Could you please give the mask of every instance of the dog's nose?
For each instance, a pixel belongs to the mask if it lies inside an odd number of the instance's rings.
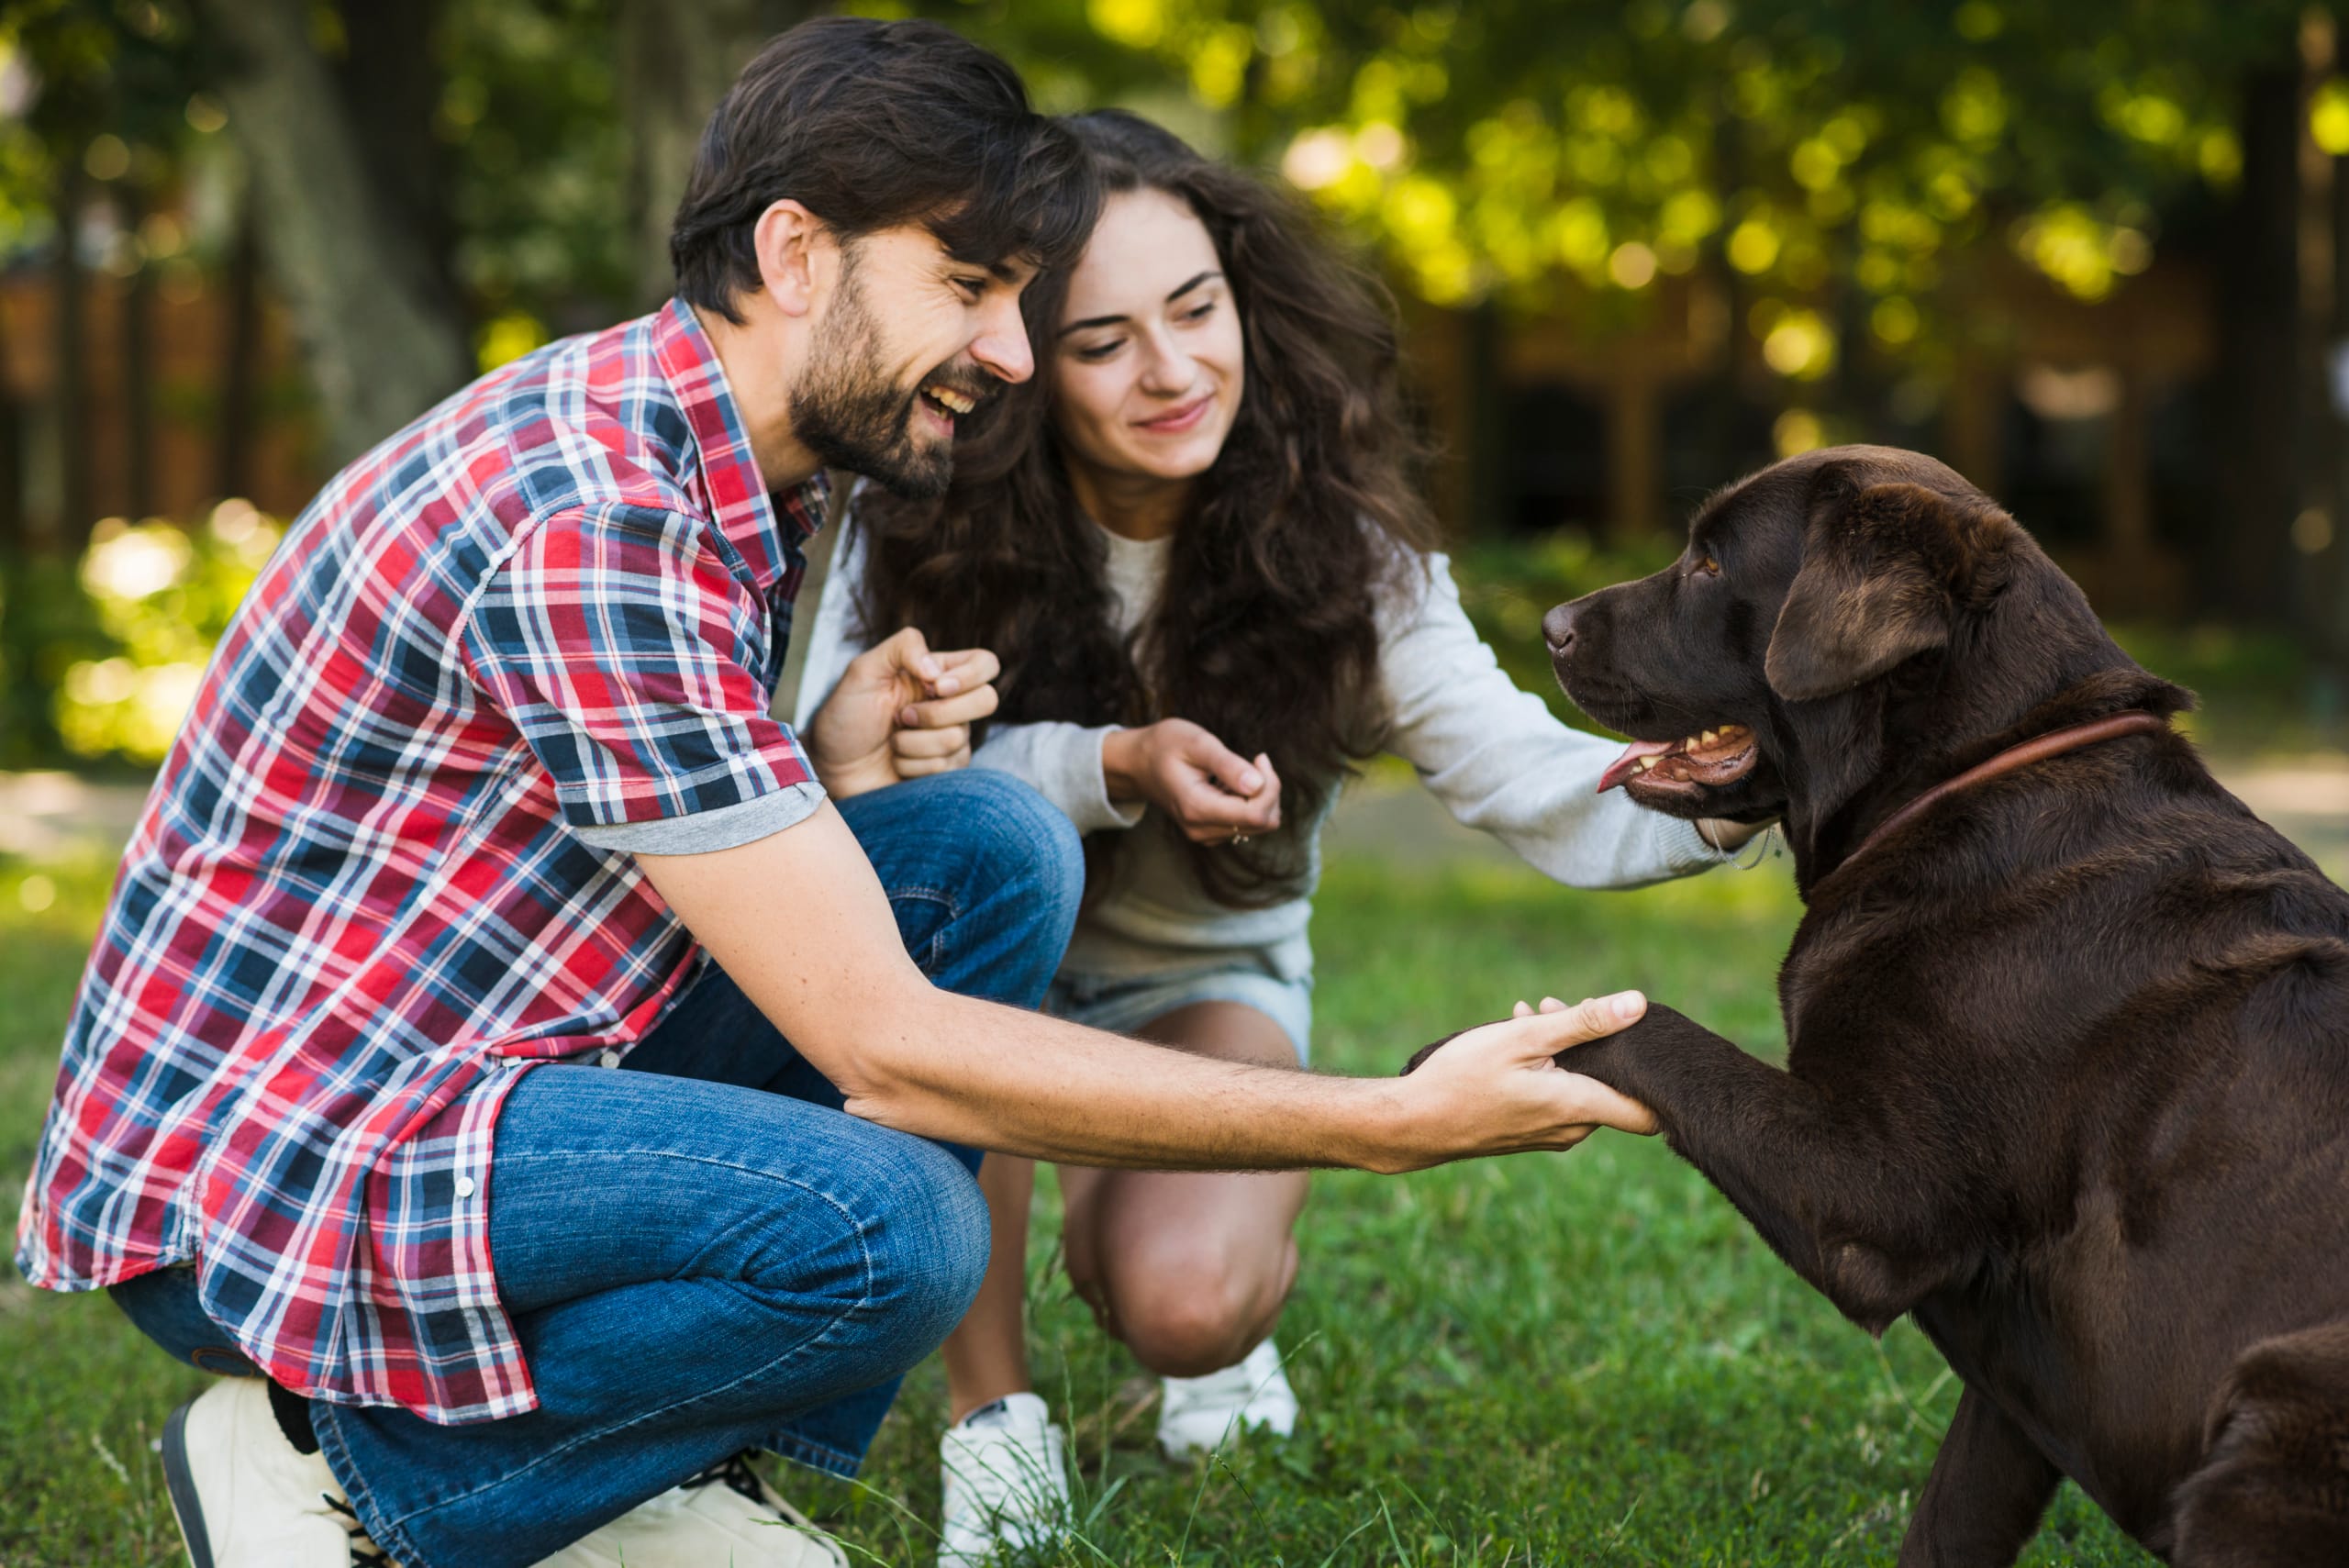
[[[1573,647],[1575,634],[1576,605],[1569,603],[1553,606],[1543,617],[1542,628],[1548,649],[1553,659],[1564,656]]]

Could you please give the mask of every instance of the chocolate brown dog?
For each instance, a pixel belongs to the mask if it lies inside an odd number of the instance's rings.
[[[2143,1545],[2177,1565],[2349,1565],[2349,896],[2219,785],[2165,720],[2192,698],[2134,664],[2107,636],[2081,594],[2005,512],[1946,467],[1912,452],[1855,446],[1811,453],[1760,472],[1709,502],[1672,568],[1553,609],[1544,626],[1560,681],[1587,714],[1638,739],[1604,782],[1678,817],[1783,817],[1807,911],[1780,974],[1789,1054],[1783,1073],[1661,1006],[1632,1029],[1559,1059],[1652,1106],[1670,1144],[1722,1191],[1790,1266],[1871,1333],[1910,1313],[1965,1385],[1903,1543],[1902,1564],[2009,1564],[2066,1474]]]

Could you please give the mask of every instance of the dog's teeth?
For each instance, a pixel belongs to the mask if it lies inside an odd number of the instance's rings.
[[[1710,728],[1702,731],[1698,743],[1705,746],[1709,746],[1714,743],[1719,737],[1716,731]]]
[[[1652,770],[1655,764],[1656,759],[1652,756],[1646,756],[1639,759],[1635,764],[1636,771],[1642,773]]]

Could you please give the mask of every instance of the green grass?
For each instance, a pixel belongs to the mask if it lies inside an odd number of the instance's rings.
[[[1793,1278],[1704,1183],[1655,1143],[1603,1133],[1572,1154],[1479,1162],[1397,1179],[1319,1174],[1301,1232],[1306,1265],[1279,1335],[1306,1411],[1294,1441],[1249,1444],[1225,1463],[1167,1464],[1151,1446],[1155,1384],[1095,1330],[1057,1271],[1049,1186],[1030,1264],[1038,1377],[1074,1430],[1089,1524],[1072,1564],[1796,1564],[1889,1562],[1957,1394],[1928,1344],[1904,1323],[1876,1345]],[[1390,1073],[1417,1044],[1527,997],[1638,984],[1765,1054],[1783,1050],[1770,979],[1798,911],[1780,865],[1616,896],[1571,893],[1515,870],[1475,867],[1422,878],[1341,862],[1320,899],[1317,1049],[1326,1067]],[[0,1566],[175,1563],[178,1549],[150,1441],[170,1408],[203,1382],[151,1349],[104,1299],[35,1292],[9,1274],[0,1289]],[[54,1070],[57,1044],[104,889],[104,868],[42,869],[58,889],[52,907],[28,915],[19,891],[29,868],[0,864],[0,1204],[12,1215]],[[874,1562],[928,1563],[944,1386],[934,1362],[915,1373],[858,1485],[782,1473],[788,1493]],[[2033,1564],[2137,1565],[2150,1562],[2068,1487],[2025,1561]]]

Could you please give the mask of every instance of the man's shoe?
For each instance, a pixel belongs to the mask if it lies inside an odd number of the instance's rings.
[[[1163,1453],[1174,1461],[1220,1449],[1241,1430],[1267,1430],[1284,1439],[1293,1433],[1299,1402],[1283,1372],[1280,1354],[1268,1338],[1238,1364],[1197,1378],[1164,1377],[1157,1434]]]
[[[369,1538],[321,1455],[299,1453],[281,1428],[272,1407],[265,1380],[228,1376],[172,1413],[161,1435],[161,1451],[168,1493],[193,1568],[395,1568]]]
[[[1050,1551],[1060,1543],[1071,1518],[1063,1431],[1051,1424],[1044,1400],[1023,1391],[981,1407],[948,1429],[941,1438],[942,1502],[939,1568],[978,1568],[981,1564],[1019,1561],[1022,1554]]]
[[[740,1455],[655,1496],[541,1562],[537,1568],[849,1568],[845,1553],[762,1480]]]

